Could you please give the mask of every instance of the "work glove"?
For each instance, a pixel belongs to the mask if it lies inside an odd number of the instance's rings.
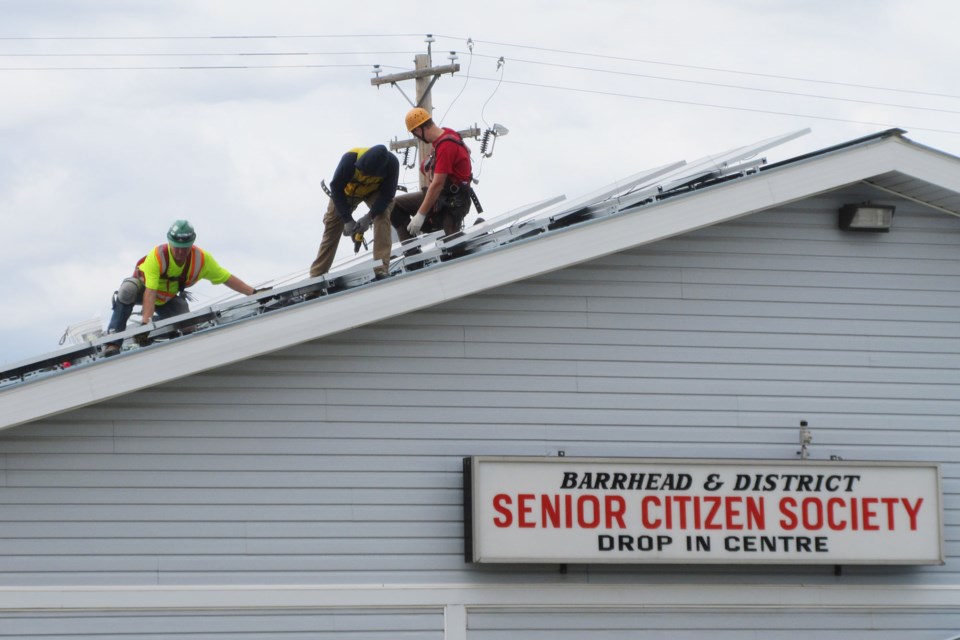
[[[249,295],[255,295],[268,291],[272,289],[272,286],[264,286],[266,287],[255,288],[251,294]]]
[[[368,213],[363,216],[356,222],[356,226],[354,230],[355,235],[356,233],[363,234],[368,230],[372,224],[373,219],[370,213]]]
[[[425,220],[425,215],[421,213],[417,213],[412,219],[407,228],[408,233],[410,233],[413,237],[419,234]]]
[[[357,224],[353,219],[348,220],[350,221],[345,221],[342,234],[345,237],[352,237]]]

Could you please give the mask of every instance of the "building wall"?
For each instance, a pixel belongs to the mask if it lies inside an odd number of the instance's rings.
[[[465,610],[456,613],[471,638],[536,637],[539,627],[581,628],[532,606],[470,609],[471,589],[523,584],[563,587],[671,585],[688,594],[706,585],[836,588],[883,587],[958,592],[958,416],[960,412],[960,220],[861,188],[819,197],[591,262],[0,433],[0,587],[34,587],[316,585],[426,585],[467,590]],[[945,496],[946,565],[927,567],[813,567],[568,566],[473,566],[463,563],[461,458],[474,455],[617,456],[796,460],[799,420],[810,422],[813,459],[940,462]],[[898,204],[891,234],[846,234],[835,229],[839,205],[868,199]],[[691,627],[782,629],[765,637],[793,637],[792,613],[755,615],[742,603],[746,616],[702,612]],[[886,615],[866,601],[836,616],[814,611],[810,619],[851,638]],[[581,618],[594,629],[621,629],[609,637],[637,637],[626,612],[592,610]],[[942,605],[911,629],[942,639],[941,628],[960,629],[960,610]],[[635,619],[637,630],[676,615],[668,611]],[[434,633],[444,624],[430,615]]]

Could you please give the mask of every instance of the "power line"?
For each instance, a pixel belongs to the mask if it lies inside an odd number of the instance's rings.
[[[0,72],[5,71],[125,71],[131,70],[136,71],[165,70],[222,70],[245,69],[295,69],[318,68],[369,68],[369,64],[303,64],[299,65],[200,65],[188,66],[184,65],[178,66],[110,66],[88,67],[0,67]],[[401,67],[394,67],[386,65],[380,65],[385,69],[404,69]]]
[[[518,63],[664,81],[808,98],[860,104],[952,114],[960,114],[960,111],[947,109],[839,97],[704,81],[594,68],[575,65],[511,58],[511,62]],[[289,52],[172,53],[94,53],[16,54],[0,53],[0,58],[78,58],[89,57],[93,58],[178,57],[280,57],[287,56],[300,57],[360,55],[413,55],[417,53],[413,51],[306,52]],[[126,70],[199,69],[269,68],[309,68],[364,65],[316,65],[254,66],[221,65],[215,66],[190,65],[174,67],[97,67],[96,70]],[[91,70],[87,67],[13,67],[0,69],[13,71],[40,70]],[[501,56],[470,54],[478,57],[503,60]]]
[[[520,63],[708,86],[853,103],[954,114],[960,111],[819,95],[668,77],[530,60],[510,59]],[[472,40],[479,43],[596,58],[652,64],[675,67],[859,88],[953,98],[960,98],[953,95],[803,78],[606,55],[566,50],[481,40]],[[369,66],[361,64],[295,64],[291,65],[187,65],[165,66],[112,66],[0,67],[0,71],[105,71],[281,69],[328,68],[352,68]],[[417,37],[424,34],[318,34],[312,35],[188,36],[31,37],[0,37],[0,41],[107,40],[127,41],[146,40],[239,40],[272,39]],[[754,108],[696,102],[511,80],[505,80],[502,76],[498,79],[475,77],[481,80],[550,89],[715,108],[879,126],[893,126],[888,123],[879,123],[832,117],[808,115]],[[405,51],[350,52],[273,52],[192,53],[148,53],[126,54],[121,53],[9,54],[0,53],[0,57],[99,57],[106,58],[129,57],[225,57],[229,56],[256,57],[343,55],[391,55],[415,53]],[[916,130],[955,134],[960,132],[926,127],[909,127]],[[482,57],[503,59],[502,57],[474,54]],[[404,69],[381,65],[382,68]],[[450,36],[437,36],[442,38],[455,39]]]
[[[956,99],[960,99],[958,95],[938,93],[844,82],[831,81],[784,75],[753,72],[731,69],[684,64],[590,53],[500,42],[479,40],[474,39],[474,43],[479,43],[556,53],[614,60],[667,66],[705,71],[728,73],[776,79],[815,83],[838,86],[903,93]],[[463,38],[434,34],[437,37],[459,40]]]
[[[515,48],[611,60],[649,64],[697,70],[847,87],[955,99],[960,99],[960,95],[816,79],[778,74],[771,74],[697,65],[693,65],[569,50],[474,39],[472,42]],[[349,34],[261,35],[181,36],[98,36],[0,37],[0,41],[183,41],[210,40],[278,40],[421,37],[425,34]],[[774,91],[748,87],[702,82],[701,84],[716,86],[727,86],[756,91]],[[135,55],[269,55],[269,54],[130,54]],[[69,56],[73,54],[0,54],[4,57],[16,55],[29,56]],[[682,82],[695,82],[687,80],[623,73],[629,75]],[[435,33],[436,38],[464,41],[471,39]],[[525,63],[562,67],[566,65],[525,60],[516,60]],[[321,55],[312,53],[277,53],[276,55]],[[74,54],[79,56],[109,56],[122,54]],[[920,109],[925,108],[900,105],[883,105]],[[788,95],[811,95],[801,93],[779,92]],[[412,53],[408,52],[377,52],[385,54]],[[621,72],[593,69],[598,72],[617,73]],[[823,96],[810,96],[825,99],[839,99]],[[341,55],[341,53],[331,53],[328,55]]]
[[[475,80],[488,81],[541,88],[626,98],[669,103],[757,113],[832,121],[883,127],[890,128],[897,126],[906,129],[960,135],[960,130],[949,130],[925,127],[904,125],[895,125],[890,123],[865,121],[825,116],[810,115],[746,107],[741,107],[671,99],[595,90],[499,79],[474,76]]]
[[[35,37],[31,36],[17,37],[0,37],[0,41],[125,41],[148,40],[203,40],[207,39],[218,40],[227,40],[234,39],[243,40],[266,39],[317,39],[328,38],[332,39],[355,38],[413,37],[421,37],[425,34],[324,34],[302,35],[249,35],[239,36],[235,35],[229,36],[63,36]]]
[[[411,51],[355,51],[351,52],[233,52],[213,53],[209,52],[185,53],[64,53],[42,54],[20,53],[0,53],[0,58],[60,58],[83,57],[99,57],[110,58],[127,57],[131,58],[140,57],[218,57],[253,56],[318,56],[329,55],[333,56],[348,55],[390,55],[405,54],[414,55],[419,52]]]
[[[511,58],[510,62],[514,62],[609,74],[706,86],[750,91],[816,99],[855,103],[898,108],[919,110],[952,114],[960,114],[960,111],[954,110],[881,102],[870,100],[863,100],[852,98],[844,98],[797,92],[760,88],[729,84],[685,79],[592,68],[572,65],[526,60]],[[499,56],[477,54],[478,57],[484,57],[492,59],[499,58]]]

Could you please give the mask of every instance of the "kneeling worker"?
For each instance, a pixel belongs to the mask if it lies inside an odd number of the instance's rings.
[[[388,275],[392,239],[391,234],[390,215],[398,186],[399,170],[399,161],[383,144],[367,148],[353,148],[342,156],[331,181],[329,193],[330,199],[324,218],[324,230],[317,256],[310,268],[310,278],[328,273],[334,260],[341,236],[352,237],[356,234],[362,235],[372,224],[374,231],[374,242],[373,255],[375,262],[374,270],[378,278]],[[369,210],[360,220],[354,221],[352,215],[361,202],[365,202]]]
[[[214,284],[222,284],[239,293],[252,295],[256,290],[220,266],[209,253],[194,245],[196,233],[187,220],[177,220],[167,232],[167,243],[156,247],[138,261],[132,276],[124,279],[114,296],[112,317],[108,326],[108,333],[123,332],[135,304],[142,304],[142,323],[147,324],[155,318],[164,319],[190,312],[185,290],[203,278]],[[111,356],[120,352],[122,340],[104,346],[104,356]]]
[[[406,128],[416,138],[432,145],[433,150],[430,156],[421,166],[421,171],[430,180],[426,191],[411,193],[396,198],[391,221],[401,242],[422,233],[427,233],[442,229],[445,235],[450,235],[462,229],[464,217],[469,213],[472,200],[471,194],[472,168],[469,150],[458,133],[452,129],[439,127],[424,108],[416,107],[408,112],[405,118]]]

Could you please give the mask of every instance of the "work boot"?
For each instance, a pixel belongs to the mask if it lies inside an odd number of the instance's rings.
[[[103,357],[107,358],[116,355],[120,353],[121,349],[120,345],[113,343],[108,344],[104,345],[102,352]]]

